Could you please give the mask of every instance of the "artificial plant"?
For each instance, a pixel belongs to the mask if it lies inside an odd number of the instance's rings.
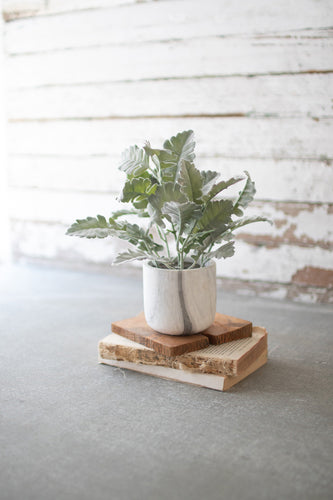
[[[118,201],[130,207],[114,212],[108,219],[101,215],[79,219],[66,231],[68,235],[90,238],[116,237],[129,242],[131,247],[117,256],[114,263],[148,259],[154,266],[173,269],[204,267],[210,260],[231,257],[234,253],[234,231],[242,226],[259,221],[267,221],[266,217],[243,217],[243,211],[253,199],[256,190],[248,172],[243,176],[232,177],[228,180],[218,180],[220,173],[213,171],[199,171],[194,164],[195,155],[194,150],[195,144],[192,130],[181,132],[165,141],[162,149],[153,149],[148,142],[143,148],[131,146],[124,151],[119,169],[126,174],[126,180]],[[221,197],[221,193],[230,186],[245,179],[245,185],[234,200]],[[125,219],[129,214],[149,219],[142,227]]]

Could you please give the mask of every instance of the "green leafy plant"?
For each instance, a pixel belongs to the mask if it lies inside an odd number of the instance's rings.
[[[130,207],[115,212],[107,219],[100,215],[76,221],[67,231],[68,235],[90,238],[116,237],[128,241],[133,247],[115,257],[115,263],[149,259],[157,268],[181,269],[205,266],[210,260],[231,257],[234,253],[233,231],[248,224],[268,220],[264,217],[243,217],[243,211],[253,199],[256,191],[255,185],[247,171],[244,176],[233,177],[226,181],[218,180],[219,174],[214,171],[199,171],[194,164],[195,155],[194,151],[195,145],[193,131],[189,130],[180,133],[164,142],[163,149],[153,149],[148,142],[143,148],[132,146],[124,151],[119,169],[127,175],[119,200]],[[234,200],[221,198],[221,193],[231,186],[245,179],[243,188]],[[124,216],[133,215],[149,219],[144,227],[127,221]]]

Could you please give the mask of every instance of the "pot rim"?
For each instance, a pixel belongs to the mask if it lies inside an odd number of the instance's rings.
[[[216,270],[216,263],[214,260],[210,260],[204,267],[200,267],[191,269],[179,269],[157,268],[151,265],[151,261],[143,261],[143,267],[144,267],[160,272],[193,272],[204,271],[213,266]]]

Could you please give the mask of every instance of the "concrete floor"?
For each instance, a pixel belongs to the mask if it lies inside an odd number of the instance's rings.
[[[269,361],[267,365],[226,393],[154,378],[97,364],[97,341],[108,334],[111,321],[135,314],[142,309],[141,282],[135,278],[32,267],[17,267],[9,271],[0,268],[0,356],[1,403],[0,468],[0,500],[25,499],[136,500],[291,499],[331,499],[333,495],[332,479],[332,368],[329,364],[332,352],[333,306],[294,304],[220,293],[217,310],[251,320],[256,324],[266,326],[269,332]]]

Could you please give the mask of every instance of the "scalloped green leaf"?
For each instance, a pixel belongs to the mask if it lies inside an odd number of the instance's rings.
[[[149,164],[149,159],[147,155],[144,150],[135,145],[126,149],[122,154],[122,160],[118,168],[126,173],[130,177],[141,177],[148,170]]]
[[[136,215],[139,217],[144,218],[149,217],[149,215],[146,211],[137,209],[122,209],[112,213],[112,219],[115,220],[125,215]]]
[[[119,253],[115,259],[114,258],[113,264],[119,264],[135,260],[145,260],[151,258],[151,256],[145,252],[138,250],[137,250],[127,249],[129,250]]]
[[[180,203],[173,201],[164,203],[162,209],[162,213],[169,217],[178,232],[182,234],[187,227],[192,225],[201,215],[201,211],[200,207],[196,204],[192,202]]]
[[[243,214],[243,210],[239,207],[245,208],[251,203],[254,198],[254,196],[256,192],[255,184],[251,179],[250,174],[246,171],[243,172],[247,175],[247,180],[245,185],[242,191],[239,192],[239,196],[234,205],[234,208],[233,213],[238,216],[242,216]]]
[[[180,203],[185,203],[188,201],[186,197],[180,190],[180,186],[177,184],[175,185],[171,182],[167,182],[158,187],[154,195],[150,196],[148,205],[147,209],[149,214],[151,218],[151,225],[155,223],[162,227],[165,225],[162,219],[167,215],[162,213],[162,208],[165,203],[174,201]]]
[[[195,159],[195,155],[194,151],[195,147],[194,134],[192,130],[190,130],[181,132],[174,136],[164,142],[163,147],[167,152],[167,155],[160,154],[160,161],[163,161],[168,164],[168,168],[173,167],[174,171],[174,181],[175,183],[178,179],[181,163],[183,160],[186,161],[191,162]]]
[[[253,216],[251,217],[244,217],[241,219],[232,223],[229,227],[230,230],[233,231],[237,229],[246,225],[251,224],[257,222],[267,222],[271,224],[272,226],[272,221],[265,217],[261,216]]]
[[[233,210],[233,204],[231,200],[217,200],[208,202],[207,206],[202,216],[199,220],[196,226],[198,230],[204,230],[206,231],[212,229],[222,231],[222,229],[227,228],[227,226],[231,221],[231,217]]]
[[[203,198],[205,202],[210,200],[212,199],[221,192],[226,189],[232,185],[241,181],[241,180],[245,180],[243,176],[235,176],[237,177],[233,177],[226,181],[221,181],[216,184],[213,185],[209,191]]]
[[[178,180],[180,187],[181,191],[185,194],[189,201],[199,203],[202,196],[202,186],[203,182],[199,170],[195,168],[194,164],[190,163],[186,161],[182,160],[181,162]]]
[[[72,236],[83,237],[91,239],[96,238],[104,238],[115,234],[113,225],[109,224],[106,220],[104,216],[98,215],[95,217],[88,217],[85,219],[77,219],[67,230],[66,234]]]
[[[147,231],[136,224],[132,224],[127,221],[116,222],[110,218],[109,220],[110,224],[114,224],[114,234],[120,239],[128,241],[139,248],[141,250],[149,252],[158,251],[162,250],[163,246],[154,242]]]
[[[139,177],[135,178],[132,178],[126,181],[122,192],[120,198],[120,202],[132,202],[136,209],[142,209],[146,208],[148,201],[149,196],[155,193],[158,186],[157,184],[152,182],[150,178],[144,178]]]
[[[202,180],[202,189],[203,195],[207,195],[208,193],[211,189],[215,181],[220,175],[218,172],[209,170],[207,171],[200,171],[200,173]]]
[[[235,242],[233,241],[229,241],[229,242],[221,246],[215,250],[206,254],[205,256],[205,260],[209,260],[213,258],[219,259],[224,258],[224,259],[233,256],[235,252],[235,250],[234,246]]]

